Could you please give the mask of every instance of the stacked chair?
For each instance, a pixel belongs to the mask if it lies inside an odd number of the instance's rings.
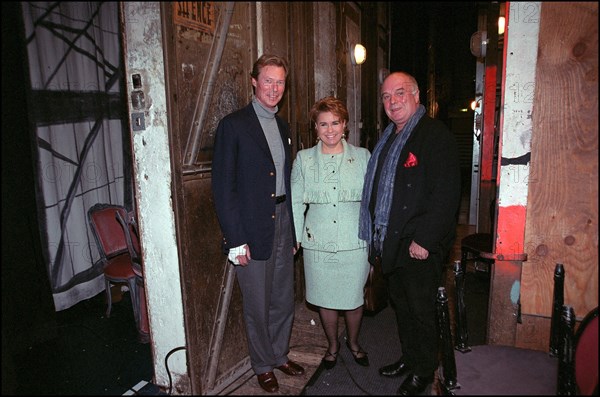
[[[111,286],[116,285],[126,285],[129,290],[135,320],[140,342],[145,343],[149,341],[147,314],[143,282],[142,266],[137,229],[130,213],[121,205],[97,203],[88,210],[88,221],[96,242],[100,257],[94,266],[101,267],[105,278],[105,287],[107,303],[106,317],[110,317],[112,306],[112,299]]]

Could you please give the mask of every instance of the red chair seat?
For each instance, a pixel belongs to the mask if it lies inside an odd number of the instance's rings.
[[[88,220],[96,241],[100,257],[98,265],[102,267],[105,279],[105,287],[107,302],[106,316],[110,317],[112,303],[111,284],[126,283],[129,289],[137,329],[140,329],[140,294],[138,284],[141,278],[134,270],[134,263],[130,252],[126,235],[117,217],[117,213],[124,219],[127,215],[127,211],[123,206],[110,204],[96,204],[88,210]]]
[[[575,349],[574,362],[575,378],[579,394],[584,395],[598,395],[599,349],[599,341],[598,306],[583,319],[579,327],[575,336]]]
[[[122,254],[115,257],[111,258],[107,260],[104,266],[104,272],[105,276],[109,277],[117,281],[126,282],[127,279],[137,276],[131,264],[131,259],[129,254]]]

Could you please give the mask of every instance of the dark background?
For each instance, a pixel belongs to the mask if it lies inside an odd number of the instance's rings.
[[[419,83],[422,103],[427,103],[427,83],[429,56],[433,53],[435,69],[436,92],[439,109],[438,117],[447,122],[451,114],[463,107],[467,107],[474,98],[475,88],[476,58],[470,53],[470,36],[477,31],[478,15],[478,7],[476,2],[402,2],[393,5],[391,15],[391,38],[390,71],[405,71],[413,75]]]

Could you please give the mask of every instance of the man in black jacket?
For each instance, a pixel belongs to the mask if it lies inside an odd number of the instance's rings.
[[[255,62],[251,75],[255,96],[249,105],[224,117],[219,123],[215,137],[214,156],[212,167],[212,186],[216,211],[223,234],[223,249],[235,267],[237,279],[242,293],[244,317],[251,364],[260,385],[266,392],[276,392],[280,387],[272,369],[277,368],[291,377],[305,373],[302,367],[288,359],[289,343],[294,315],[294,257],[296,244],[291,205],[291,188],[290,181],[292,160],[290,131],[287,123],[277,116],[278,105],[284,94],[288,68],[286,60],[274,55],[265,54]]]
[[[435,302],[444,262],[455,236],[457,214],[460,202],[460,172],[458,152],[453,135],[443,123],[427,116],[420,102],[418,85],[414,77],[402,72],[394,72],[387,77],[381,87],[382,100],[386,113],[391,121],[374,149],[365,178],[360,220],[359,237],[371,243],[370,258],[379,257],[388,283],[390,298],[396,314],[402,353],[400,360],[379,369],[381,376],[393,377],[408,374],[398,390],[399,395],[412,395],[422,393],[433,380],[438,358],[438,339]]]

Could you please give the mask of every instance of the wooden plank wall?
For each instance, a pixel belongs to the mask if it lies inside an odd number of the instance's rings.
[[[566,275],[564,286],[565,304],[572,305],[579,320],[598,304],[598,2],[542,2],[533,119],[532,148],[525,239],[525,246],[528,260],[523,263],[521,286],[522,324],[517,325],[517,346],[543,350],[548,350],[555,263],[563,263]]]

